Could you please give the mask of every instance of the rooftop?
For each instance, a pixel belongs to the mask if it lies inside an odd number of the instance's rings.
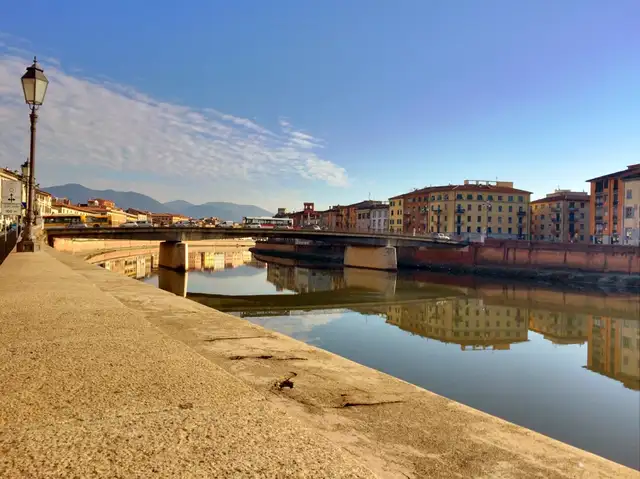
[[[585,201],[589,201],[590,195],[585,192],[578,192],[567,190],[557,190],[552,193],[547,194],[544,198],[536,199],[538,200],[531,201],[531,204],[540,204],[561,201],[568,201],[572,200]]]
[[[605,175],[587,180],[587,182],[599,181],[606,179],[617,179],[635,176],[640,175],[640,163],[636,164],[628,165],[626,169],[607,174]]]
[[[476,180],[465,180],[464,184],[453,185],[455,184],[425,187],[420,189],[416,189],[410,192],[395,196],[389,199],[397,199],[430,193],[443,192],[470,192],[507,193],[522,194],[524,195],[532,193],[530,191],[514,188],[512,182]]]

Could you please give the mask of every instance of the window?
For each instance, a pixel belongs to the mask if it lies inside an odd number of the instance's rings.
[[[492,217],[490,216],[488,216],[487,221],[489,223],[491,223],[492,219]]]
[[[509,202],[513,202],[514,197],[512,196],[508,196],[508,200]]]
[[[541,215],[540,218],[542,220],[546,219],[545,218],[545,215]]]
[[[467,194],[467,200],[471,200],[473,199],[473,195],[471,194]]]
[[[449,195],[447,194],[444,195],[444,200],[449,200]]]
[[[467,232],[470,233],[471,231],[471,227],[469,226],[467,226]]]
[[[585,207],[585,203],[583,202],[581,202],[580,205],[581,208],[584,208]]]
[[[492,228],[490,227],[487,228],[487,233],[490,233],[488,234],[492,233]]]
[[[634,208],[632,207],[626,207],[625,210],[625,217],[626,219],[630,219],[634,218]]]
[[[499,216],[498,219],[498,223],[501,224],[502,222],[503,217]]]
[[[511,206],[508,207],[508,212],[511,213],[513,212],[513,207]]]
[[[481,227],[477,227],[476,230],[477,233],[481,233]]]
[[[512,217],[508,217],[508,223],[511,224],[512,222]]]
[[[438,201],[442,200],[442,195],[438,195]]]
[[[498,212],[502,212],[503,210],[503,209],[502,205],[499,205],[498,208]]]
[[[545,225],[543,223],[540,227],[541,230],[544,230]]]
[[[483,199],[483,195],[482,194],[478,194],[477,196],[477,200],[480,201],[484,200]]]
[[[472,206],[473,205],[469,204],[467,206],[467,211],[471,211]]]
[[[502,228],[500,227],[498,227],[498,233],[501,234],[502,232]]]
[[[584,241],[584,235],[580,235],[580,240],[583,241]]]
[[[468,216],[467,218],[467,222],[471,222],[472,220],[471,221],[471,216]]]
[[[477,207],[477,211],[480,211],[478,212],[482,211],[482,205],[478,205]]]
[[[493,195],[488,195],[488,201],[493,201]]]
[[[626,192],[626,199],[632,199],[632,191],[631,189],[627,189]]]
[[[508,229],[508,233],[511,234],[512,234],[512,229],[510,226]]]
[[[462,194],[457,194],[456,197],[457,200],[461,200],[464,199]]]
[[[518,202],[524,202],[524,197],[522,196],[518,196]]]
[[[482,217],[480,216],[477,217],[477,222],[480,222],[478,223],[482,222]]]

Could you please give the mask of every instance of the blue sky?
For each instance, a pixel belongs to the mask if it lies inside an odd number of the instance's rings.
[[[636,0],[436,1],[411,0],[233,1],[82,2],[71,0],[60,2],[5,2],[0,21],[0,140],[9,147],[0,152],[0,162],[17,167],[27,152],[26,106],[17,104],[11,95],[20,95],[19,76],[33,54],[40,56],[52,82],[39,124],[39,179],[44,185],[72,181],[90,186],[138,190],[165,201],[179,198],[195,202],[226,200],[292,208],[309,199],[322,207],[368,198],[384,199],[416,187],[474,179],[509,180],[540,197],[558,187],[584,190],[584,180],[640,161],[640,2]]]

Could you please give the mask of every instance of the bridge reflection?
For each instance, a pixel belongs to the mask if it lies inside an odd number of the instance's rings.
[[[347,311],[379,316],[389,324],[415,335],[441,342],[459,345],[462,350],[509,350],[513,345],[528,341],[532,332],[559,346],[587,344],[587,369],[614,379],[632,389],[640,390],[640,302],[636,297],[599,294],[584,294],[554,290],[528,285],[489,283],[475,278],[419,272],[403,274],[349,268],[342,270],[316,269],[291,260],[266,263],[244,251],[222,253],[194,253],[191,271],[219,271],[242,266],[266,269],[266,279],[277,291],[297,294],[241,295],[219,295],[188,292],[189,273],[182,274],[162,269],[157,271],[160,288],[217,309],[247,318],[262,318],[261,323],[268,327],[272,322],[285,322],[322,313],[319,325],[330,316],[335,318]],[[153,255],[119,260],[105,266],[133,277],[146,277],[153,273]]]

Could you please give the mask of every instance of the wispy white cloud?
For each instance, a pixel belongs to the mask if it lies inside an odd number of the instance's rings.
[[[59,177],[62,172],[93,171],[99,178],[102,172],[119,172],[126,181],[128,175],[138,176],[148,174],[174,183],[173,195],[183,187],[185,200],[195,184],[202,189],[206,184],[215,194],[209,194],[207,199],[239,201],[245,197],[247,189],[264,182],[285,186],[292,179],[316,181],[339,187],[348,185],[346,170],[318,154],[324,143],[308,133],[296,130],[288,121],[280,120],[275,131],[250,120],[210,109],[200,110],[154,99],[132,88],[106,80],[87,79],[65,71],[57,60],[45,61],[44,68],[50,83],[38,126],[38,156],[46,164],[47,172],[55,167]],[[27,156],[28,120],[19,80],[30,60],[26,55],[13,52],[0,57],[0,165],[16,166]],[[75,177],[68,181],[83,182],[91,187],[91,181]],[[106,187],[111,182],[103,178],[99,183]],[[118,189],[118,182],[115,178],[111,188]],[[46,178],[39,179],[46,184]]]

